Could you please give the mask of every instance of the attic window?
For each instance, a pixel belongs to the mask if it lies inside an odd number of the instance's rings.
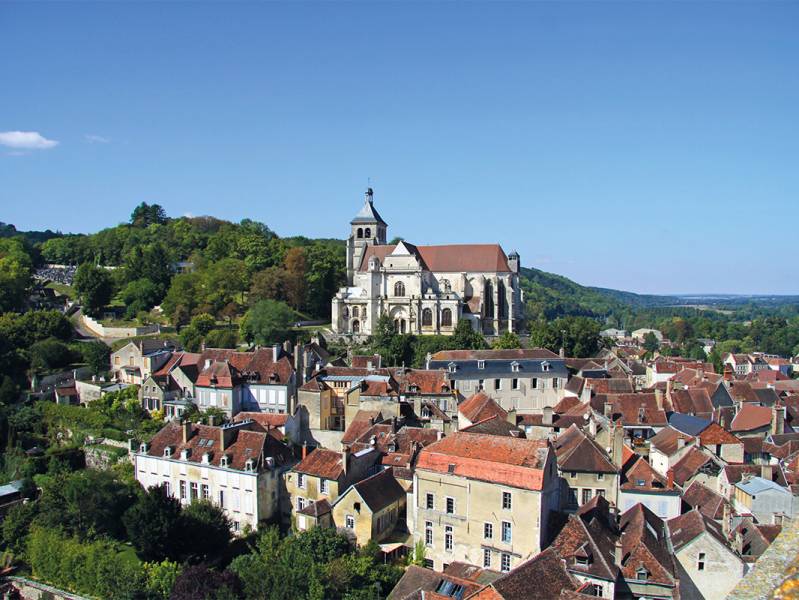
[[[477,363],[477,368],[480,369],[484,369],[485,367],[485,361],[483,360],[478,360]]]
[[[166,446],[164,449],[164,451],[163,456],[167,458],[171,457],[172,453],[172,449],[171,446]]]
[[[511,363],[511,370],[514,372],[518,372],[519,370],[520,364],[517,362],[515,361]]]
[[[541,367],[543,372],[549,372],[551,369],[551,365],[549,362],[545,361],[543,363],[542,361]]]
[[[450,373],[454,373],[457,371],[457,367],[456,363],[452,362],[448,364],[448,370]]]
[[[245,471],[249,472],[253,472],[254,470],[254,466],[255,464],[253,459],[248,459],[245,463]]]
[[[455,470],[455,464],[448,464],[448,473],[452,474]]]
[[[642,581],[646,581],[648,577],[648,573],[646,569],[642,567],[643,568],[639,568],[636,572],[636,576],[637,580]]]
[[[640,487],[646,486],[645,485],[645,480],[641,479],[637,479],[639,480],[636,480],[636,485]]]
[[[220,462],[220,466],[223,467],[228,467],[229,465],[229,461],[230,459],[228,455],[225,455],[221,457]]]
[[[576,559],[576,564],[580,566],[588,566],[590,561],[588,556],[577,556]]]

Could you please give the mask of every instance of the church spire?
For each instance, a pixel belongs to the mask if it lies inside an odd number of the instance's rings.
[[[370,187],[366,189],[364,205],[351,222],[351,224],[379,224],[383,226],[388,226],[374,207],[373,200],[373,189]]]

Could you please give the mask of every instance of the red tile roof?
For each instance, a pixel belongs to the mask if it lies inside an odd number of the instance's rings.
[[[461,403],[458,407],[459,414],[473,423],[497,416],[502,419],[507,419],[507,412],[496,402],[482,391],[475,394]]]
[[[417,464],[417,469],[458,476],[532,490],[542,490],[544,482],[544,470],[549,449],[547,440],[532,440],[510,437],[456,432],[428,446],[421,451]]]
[[[200,373],[195,384],[200,387],[224,387],[228,388],[238,385],[244,381],[263,384],[276,383],[285,384],[289,382],[294,369],[288,357],[282,355],[277,361],[273,361],[273,350],[269,348],[260,348],[252,352],[245,353],[224,349],[207,349],[201,354],[199,362]]]
[[[700,443],[706,446],[715,445],[719,445],[742,444],[741,440],[731,433],[727,431],[722,427],[716,423],[712,423],[699,434]]]
[[[327,479],[337,480],[343,475],[342,458],[342,453],[322,448],[311,451],[299,464],[295,465],[294,470],[298,472]]]
[[[611,405],[613,418],[621,417],[624,425],[630,427],[639,425],[643,427],[655,427],[668,425],[665,411],[658,404],[656,393],[635,393],[633,394],[599,394],[590,400],[591,407],[601,414],[604,410],[604,405],[607,401]],[[639,417],[643,408],[643,420]]]
[[[768,407],[751,404],[744,404],[738,412],[732,422],[730,428],[732,432],[744,432],[754,430],[771,425],[772,414],[772,410]]]
[[[672,467],[674,482],[681,486],[698,473],[701,468],[707,464],[712,462],[711,456],[705,451],[693,445]]]
[[[664,522],[640,502],[621,515],[620,522],[622,549],[623,556],[621,567],[622,576],[629,580],[638,580],[638,570],[643,567],[647,572],[647,580],[661,585],[674,586],[676,582],[676,568],[673,557],[669,552],[666,546],[665,539]]]
[[[236,414],[233,419],[233,422],[236,423],[250,419],[263,430],[279,428],[286,426],[289,414],[278,414],[244,411]]]
[[[678,492],[668,486],[667,479],[655,471],[654,469],[643,457],[639,457],[624,473],[622,478],[621,489],[628,492],[638,492],[659,493],[674,494]]]
[[[709,518],[719,520],[723,519],[724,507],[727,503],[722,496],[718,494],[698,481],[694,481],[683,493],[683,501],[692,508],[696,509]]]
[[[473,244],[422,246],[416,246],[405,243],[406,247],[420,259],[424,267],[433,272],[453,273],[468,272],[510,272],[506,255],[500,246],[496,244]],[[367,270],[368,260],[373,256],[377,256],[384,265],[397,245],[368,245],[365,251],[358,270],[363,271]]]
[[[617,473],[618,470],[596,442],[589,437],[575,425],[572,425],[552,443],[557,456],[558,468],[564,471],[574,471],[596,473]]]

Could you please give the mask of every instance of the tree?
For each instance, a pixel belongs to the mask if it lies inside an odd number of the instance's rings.
[[[296,310],[303,310],[305,303],[305,297],[307,286],[306,275],[307,263],[304,249],[299,247],[289,248],[286,254],[284,261],[286,276],[285,287],[286,295],[286,299],[289,305]]]
[[[133,318],[139,313],[143,311],[150,311],[160,300],[163,296],[163,291],[160,291],[158,286],[149,279],[145,278],[141,278],[130,282],[124,287],[121,293],[121,297],[126,306],[126,318]]]
[[[25,300],[25,294],[31,283],[32,261],[23,244],[19,239],[0,239],[0,312],[13,311],[23,307]]]
[[[236,330],[230,329],[215,329],[208,334],[205,339],[206,345],[211,348],[218,348],[235,349],[238,345],[238,336]]]
[[[20,557],[25,550],[26,536],[30,529],[32,523],[37,511],[37,507],[35,503],[29,502],[30,503],[18,504],[9,509],[2,522],[2,537],[4,547],[12,551],[16,557]]]
[[[164,486],[157,486],[143,492],[136,503],[123,515],[123,521],[128,538],[133,545],[139,557],[145,561],[161,561],[167,559],[176,560],[181,557],[181,505],[179,500],[167,494]]]
[[[286,300],[286,270],[280,267],[274,266],[265,269],[254,274],[249,292],[248,299],[251,305],[265,299],[284,301]]]
[[[505,331],[499,338],[495,340],[492,346],[495,349],[518,349],[522,347],[521,342],[517,335],[513,332]]]
[[[201,346],[207,337],[214,329],[216,325],[215,319],[207,313],[203,313],[193,317],[189,325],[182,330],[180,334],[180,338],[183,345],[189,352],[196,352]]]
[[[202,565],[186,567],[176,579],[169,600],[225,600],[239,598],[241,584],[238,577],[232,572],[228,570],[219,572]]]
[[[132,211],[130,222],[135,227],[147,227],[153,224],[165,224],[167,221],[166,213],[162,206],[156,204],[150,205],[146,203],[142,202]]]
[[[91,315],[97,315],[110,301],[113,291],[111,276],[106,270],[95,266],[89,263],[82,263],[76,271],[73,284],[80,297],[81,302],[86,312]]]
[[[231,523],[221,508],[205,500],[196,500],[184,509],[180,519],[182,533],[179,537],[183,543],[182,554],[185,560],[194,563],[206,563],[217,558],[226,550],[231,538]]]
[[[642,346],[644,350],[650,353],[653,353],[659,349],[660,344],[657,338],[653,332],[649,332],[645,334]]]
[[[471,322],[467,319],[459,319],[452,336],[453,343],[453,347],[457,349],[483,349],[488,347],[483,335],[473,329]]]
[[[161,304],[162,308],[176,326],[181,326],[186,323],[200,302],[201,287],[200,276],[195,273],[177,274],[172,280],[171,284],[167,293]]]
[[[84,361],[93,374],[98,375],[109,370],[110,364],[110,357],[111,349],[105,344],[101,342],[93,342],[84,343],[80,345],[82,356]]]
[[[30,348],[30,356],[31,370],[38,373],[58,368],[62,368],[68,366],[73,360],[73,354],[69,347],[61,341],[52,338],[34,343]]]
[[[285,303],[272,300],[261,300],[248,310],[240,324],[241,336],[249,342],[264,345],[282,342],[287,335],[296,315]]]
[[[550,321],[540,320],[532,322],[530,326],[530,345],[536,347],[543,347],[557,353],[562,347],[568,357],[582,358],[594,356],[602,346],[602,340],[599,334],[601,326],[597,321],[584,316],[567,316]]]

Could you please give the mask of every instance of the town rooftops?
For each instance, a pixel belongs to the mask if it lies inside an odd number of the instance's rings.
[[[781,494],[790,494],[790,491],[786,488],[773,481],[758,476],[754,476],[739,482],[734,485],[750,496],[753,496],[768,491],[775,491]]]
[[[391,467],[381,471],[356,483],[352,486],[373,513],[378,512],[405,497],[406,493],[394,476]],[[344,498],[343,493],[336,502]]]
[[[732,551],[726,536],[724,534],[720,525],[700,512],[699,510],[694,509],[669,520],[667,524],[673,549],[678,551],[704,533],[706,533],[714,538],[720,543]]]
[[[508,415],[504,409],[484,392],[480,391],[463,401],[458,407],[458,413],[468,420],[473,423],[493,417],[498,417],[502,419],[506,419]]]
[[[669,396],[674,412],[705,417],[711,417],[714,407],[708,390],[703,387],[691,387],[687,389],[672,390]]]
[[[461,432],[456,432],[428,446],[421,451],[417,463],[417,470],[430,471],[537,491],[542,490],[544,483],[544,469],[547,461],[549,446],[547,440],[531,440],[509,437]]]
[[[610,417],[614,419],[621,417],[625,427],[635,428],[640,427],[663,427],[667,425],[667,417],[662,405],[656,393],[635,393],[631,394],[597,394],[590,402],[592,408],[602,414],[605,410],[605,404],[608,403],[611,413]]]
[[[683,433],[670,426],[662,429],[654,436],[649,439],[650,447],[654,448],[666,456],[671,456],[693,441],[693,437]]]
[[[620,523],[622,551],[621,572],[624,579],[642,581],[641,575],[645,575],[644,580],[666,586],[674,586],[676,582],[676,567],[674,561],[665,544],[664,522],[651,511],[639,502],[620,516]]]
[[[624,491],[630,493],[648,493],[674,495],[679,495],[679,492],[668,485],[668,480],[661,475],[648,463],[644,457],[639,457],[630,467],[625,470],[620,488]]]
[[[732,432],[745,432],[767,427],[771,424],[772,416],[772,409],[765,406],[760,406],[753,404],[744,404],[738,412],[732,422],[730,428]]]
[[[576,591],[580,587],[580,583],[567,571],[565,562],[555,547],[550,547],[534,557],[526,561],[492,583],[487,589],[474,596],[479,599],[524,600],[551,600],[561,598],[563,593]]]
[[[525,432],[516,425],[512,424],[499,416],[495,415],[476,422],[466,427],[461,428],[460,431],[464,432],[519,437],[526,437]]]
[[[243,411],[236,414],[233,418],[233,422],[237,423],[248,420],[254,421],[254,430],[267,430],[280,428],[285,426],[290,415],[284,414],[253,412]]]
[[[257,384],[288,384],[293,372],[293,367],[287,356],[281,355],[275,362],[274,357],[275,351],[271,348],[260,348],[252,352],[241,352],[225,349],[207,349],[202,353],[198,362],[199,373],[195,385],[199,387],[219,387],[230,388],[245,382]]]
[[[716,520],[722,520],[724,506],[727,502],[723,497],[698,481],[694,481],[683,493],[682,498],[685,503],[692,508],[696,509],[709,518]]]
[[[332,508],[326,498],[321,499],[310,503],[296,513],[317,518],[331,512]]]
[[[675,412],[669,418],[669,425],[678,431],[689,436],[697,436],[711,424],[710,420],[697,417],[692,415]]]
[[[342,453],[322,448],[319,448],[307,454],[307,455],[301,462],[294,466],[294,470],[298,472],[326,479],[337,480],[343,474]]]
[[[715,463],[709,453],[693,445],[672,467],[673,477],[674,482],[682,486],[708,464],[709,469],[715,470]]]
[[[557,458],[558,467],[561,471],[568,472],[617,473],[618,469],[613,464],[597,443],[575,425],[571,425],[568,429],[559,436],[553,443]]]
[[[592,499],[591,511],[598,511],[603,514],[596,516],[594,512],[580,513],[569,516],[566,524],[551,544],[565,560],[567,569],[574,573],[596,577],[614,582],[620,570],[614,563],[614,548],[618,535],[607,512],[607,502],[602,508]]]
[[[721,426],[714,422],[704,429],[699,435],[700,444],[707,446],[720,445],[742,444],[741,440],[731,433],[727,431]]]
[[[402,576],[388,596],[386,600],[444,600],[449,597],[455,600],[468,598],[482,587],[481,583],[466,579],[414,565],[409,565]],[[445,596],[435,590],[447,590],[449,595]]]

